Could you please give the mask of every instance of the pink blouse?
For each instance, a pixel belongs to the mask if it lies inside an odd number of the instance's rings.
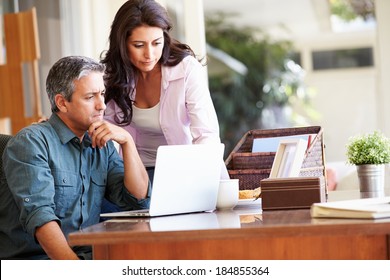
[[[189,144],[212,143],[220,143],[219,129],[219,125],[215,109],[210,94],[205,73],[202,65],[193,56],[187,56],[177,65],[173,67],[162,66],[162,79],[160,103],[160,112],[159,119],[162,130],[168,144]],[[116,124],[114,116],[121,117],[121,110],[112,99],[107,105],[105,113],[105,119],[110,122]],[[131,124],[124,127],[132,136],[137,144],[137,130]],[[136,91],[134,90],[131,100],[135,100]],[[226,173],[222,178],[226,178],[227,170]]]

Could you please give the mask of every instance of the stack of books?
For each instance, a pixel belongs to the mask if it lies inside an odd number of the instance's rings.
[[[314,203],[311,207],[311,216],[314,218],[344,218],[367,219],[373,219],[390,218],[390,197],[381,197],[377,198],[367,198],[351,200],[339,201],[323,203]]]

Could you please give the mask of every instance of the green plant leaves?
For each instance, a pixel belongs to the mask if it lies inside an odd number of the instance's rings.
[[[384,134],[379,131],[374,131],[373,133],[369,134],[358,135],[350,138],[346,146],[347,150],[347,162],[351,164],[357,165],[368,164],[386,164],[390,162],[390,139],[385,136]]]

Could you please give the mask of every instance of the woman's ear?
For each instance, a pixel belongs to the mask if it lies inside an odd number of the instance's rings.
[[[60,112],[67,112],[66,101],[66,99],[61,94],[57,94],[56,96],[55,94],[55,101],[56,105],[58,108]]]

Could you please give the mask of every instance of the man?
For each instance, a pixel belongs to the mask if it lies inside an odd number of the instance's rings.
[[[46,81],[46,88],[53,112],[48,121],[35,124],[21,130],[9,143],[3,155],[5,178],[1,179],[0,192],[0,259],[75,259],[91,257],[90,248],[81,247],[71,248],[67,242],[67,235],[71,232],[79,230],[98,222],[102,203],[104,197],[124,210],[149,208],[150,185],[146,171],[138,154],[132,137],[123,128],[104,122],[103,117],[105,108],[104,97],[105,88],[103,80],[104,66],[89,58],[77,56],[70,56],[61,59],[52,66]],[[121,159],[111,139],[121,146],[123,154]]]

